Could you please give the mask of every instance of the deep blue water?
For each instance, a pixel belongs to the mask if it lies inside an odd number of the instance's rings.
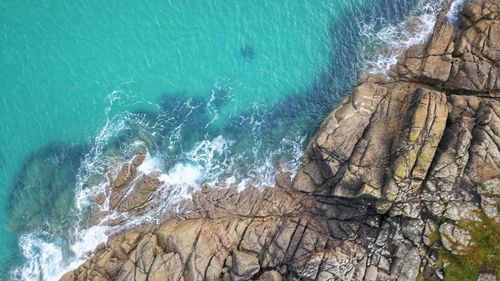
[[[129,1],[42,1],[36,5],[23,1],[6,0],[0,3],[0,79],[3,89],[0,93],[0,138],[3,144],[0,148],[0,244],[0,275],[15,280],[51,280],[58,277],[72,261],[76,264],[81,254],[105,238],[112,228],[86,229],[89,196],[105,179],[106,167],[118,159],[130,157],[140,149],[148,150],[147,167],[161,171],[173,190],[162,198],[166,205],[206,184],[213,186],[272,186],[277,171],[296,171],[307,142],[323,119],[338,102],[349,94],[361,74],[369,72],[383,73],[405,45],[424,39],[439,3],[432,0],[398,0],[244,1],[190,1],[170,2],[150,0],[140,4]],[[408,20],[419,28],[409,29]]]

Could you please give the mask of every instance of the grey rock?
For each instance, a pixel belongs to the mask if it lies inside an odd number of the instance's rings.
[[[459,227],[461,220],[480,222],[482,213],[498,222],[498,205],[500,194],[500,81],[498,77],[500,56],[500,6],[497,0],[471,0],[465,6],[461,19],[462,27],[454,27],[446,22],[445,16],[451,1],[445,1],[432,35],[427,42],[409,48],[390,72],[392,79],[368,76],[328,115],[306,149],[303,162],[292,180],[289,174],[278,175],[276,188],[258,189],[249,187],[240,192],[235,188],[217,189],[206,187],[194,193],[192,199],[175,206],[182,212],[173,214],[165,213],[165,220],[158,225],[137,227],[112,236],[106,244],[97,248],[85,263],[62,277],[64,281],[99,280],[290,280],[415,280],[420,273],[428,280],[443,280],[443,271],[437,262],[440,244],[457,255],[473,243],[470,233]],[[137,216],[157,207],[154,196],[161,184],[156,174],[143,175],[137,168],[144,160],[144,152],[124,164],[109,168],[109,182],[102,194],[96,194],[91,220],[92,224],[123,224],[129,214]],[[107,212],[114,212],[116,220],[104,221]],[[479,278],[492,278],[484,273]]]
[[[439,231],[441,236],[441,240],[445,248],[452,252],[457,253],[466,249],[470,245],[471,241],[471,235],[467,230],[463,229],[456,225],[451,223],[444,223],[440,226]]]
[[[493,274],[485,273],[481,273],[478,277],[477,281],[496,281],[496,276]]]
[[[232,255],[232,266],[234,273],[244,279],[242,280],[247,280],[251,278],[257,273],[259,272],[260,268],[259,261],[258,263],[258,258],[254,255],[242,252],[235,250]]]
[[[261,281],[283,281],[282,276],[278,271],[272,270],[271,271],[267,271],[262,274],[259,278],[258,280]]]

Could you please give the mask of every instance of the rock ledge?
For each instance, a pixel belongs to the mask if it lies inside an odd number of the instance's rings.
[[[99,247],[83,265],[63,276],[60,280],[267,280],[441,280],[446,278],[448,262],[443,262],[442,249],[458,256],[473,247],[475,234],[463,222],[479,224],[486,218],[499,225],[500,192],[500,2],[496,0],[471,0],[462,11],[460,30],[445,21],[447,2],[427,43],[410,47],[390,71],[391,80],[371,77],[360,83],[353,91],[325,120],[307,148],[303,162],[294,180],[286,174],[279,175],[276,187],[260,191],[251,187],[239,193],[234,189],[205,189],[193,195],[193,200],[184,206],[185,211],[159,225],[132,229],[111,238],[106,244]],[[136,169],[144,160],[143,156],[138,156],[116,173],[111,173],[106,196],[97,197],[96,204],[110,204],[112,210],[140,214],[145,210],[159,184],[154,175],[136,177]],[[478,280],[495,280],[495,274],[489,266],[477,271]],[[96,223],[100,216],[97,212],[93,217]]]

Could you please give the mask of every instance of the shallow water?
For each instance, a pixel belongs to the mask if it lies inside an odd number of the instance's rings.
[[[438,3],[432,0],[240,1],[144,1],[139,5],[131,1],[41,1],[34,5],[25,1],[4,0],[0,2],[0,119],[0,274],[16,280],[49,280],[57,277],[78,254],[92,249],[92,245],[105,239],[104,228],[95,231],[96,236],[75,235],[86,231],[82,225],[86,212],[82,206],[90,190],[102,182],[105,166],[116,155],[130,156],[140,147],[147,147],[150,157],[145,168],[164,171],[164,180],[176,188],[164,200],[187,196],[202,184],[220,185],[259,186],[272,185],[276,171],[296,171],[308,138],[333,106],[346,96],[362,71],[383,73],[394,60],[397,53],[408,44],[423,40],[429,31]],[[418,28],[411,30],[404,23],[410,14],[416,18]]]

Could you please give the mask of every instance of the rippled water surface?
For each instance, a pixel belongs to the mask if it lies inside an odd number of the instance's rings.
[[[70,1],[54,0],[36,1],[2,0],[0,4],[0,255],[0,275],[15,280],[52,280],[79,261],[83,253],[105,239],[111,229],[105,227],[89,230],[85,228],[86,198],[103,180],[106,165],[119,155],[131,156],[139,147],[147,149],[149,157],[144,169],[155,169],[164,172],[164,180],[177,188],[164,201],[187,196],[203,184],[265,187],[272,184],[277,171],[296,171],[308,139],[331,108],[347,95],[361,72],[385,72],[401,48],[424,39],[429,32],[438,3],[432,0],[400,0],[234,1],[218,0],[196,1]]]

